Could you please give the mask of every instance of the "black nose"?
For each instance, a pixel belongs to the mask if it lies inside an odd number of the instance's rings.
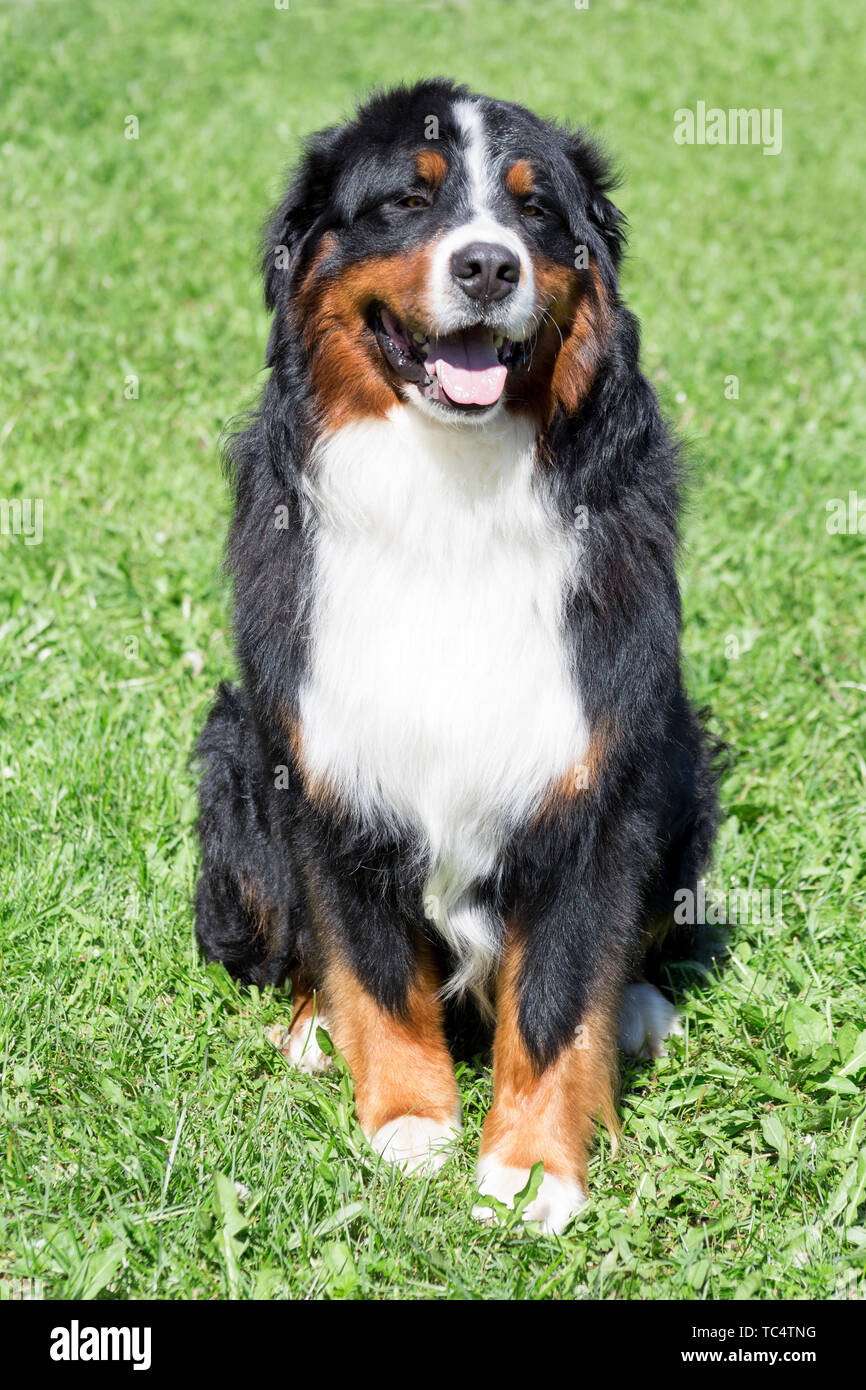
[[[502,299],[512,293],[520,278],[520,263],[515,254],[502,245],[474,241],[452,254],[450,263],[452,275],[465,293],[472,299],[489,302]]]

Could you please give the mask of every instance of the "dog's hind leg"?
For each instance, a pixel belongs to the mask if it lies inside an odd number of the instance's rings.
[[[635,980],[626,986],[623,997],[619,1025],[619,1047],[629,1055],[641,1058],[658,1058],[666,1055],[665,1043],[668,1037],[682,1035],[682,1027],[677,1010],[655,985],[645,980]]]
[[[300,975],[296,973],[292,978],[293,1017],[288,1028],[277,1025],[268,1033],[270,1040],[295,1067],[309,1075],[327,1070],[333,1059],[321,1049],[317,1035],[319,1028],[330,1034],[330,1027],[327,1017],[322,1010],[318,991],[307,986]]]
[[[695,954],[696,936],[693,925],[678,926],[673,913],[678,894],[684,890],[698,900],[697,883],[709,864],[718,818],[717,780],[721,748],[704,729],[701,716],[693,711],[682,691],[678,691],[672,705],[668,728],[664,783],[659,812],[659,832],[663,847],[659,871],[647,895],[642,966],[624,990],[619,1030],[619,1046],[632,1057],[664,1057],[666,1039],[683,1033],[677,1009],[657,986],[665,960],[684,960]]]
[[[309,979],[312,974],[305,953],[304,912],[285,834],[274,804],[274,781],[243,690],[224,684],[220,690],[195,750],[203,768],[199,791],[198,833],[202,852],[202,866],[196,894],[196,935],[207,961],[221,961],[237,979],[259,985],[282,982],[290,973]]]

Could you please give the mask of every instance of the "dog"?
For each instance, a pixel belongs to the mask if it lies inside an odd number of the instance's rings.
[[[222,686],[201,738],[197,935],[205,956],[258,986],[291,980],[294,1013],[284,1051],[308,1072],[326,1064],[316,1030],[325,1028],[353,1075],[358,1121],[376,1152],[406,1170],[436,1171],[447,1159],[462,1127],[453,1058],[492,1039],[494,1097],[479,1146],[476,1217],[489,1220],[522,1189],[538,1161],[544,1176],[523,1218],[559,1233],[587,1199],[587,1161],[600,1122],[617,1138],[617,1039],[631,1054],[657,1056],[679,1025],[676,1010],[646,974],[662,957],[676,889],[696,884],[711,854],[718,813],[712,739],[684,692],[680,668],[680,603],[675,569],[681,464],[652,387],[639,368],[639,330],[617,287],[626,232],[607,158],[589,137],[438,78],[373,94],[348,121],[312,136],[266,233],[263,260],[265,303],[273,315],[262,404],[228,448],[235,503],[228,550],[242,686]]]

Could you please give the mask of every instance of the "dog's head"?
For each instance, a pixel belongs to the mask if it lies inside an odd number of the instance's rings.
[[[592,143],[507,102],[491,100],[438,80],[374,95],[351,122],[313,136],[283,202],[269,224],[263,263],[266,301],[275,314],[268,361],[277,366],[299,340],[307,360],[317,413],[324,428],[387,413],[397,403],[409,403],[447,424],[484,425],[503,410],[533,412],[543,425],[559,407],[573,412],[590,389],[609,336],[616,296],[616,271],[623,240],[623,219],[605,194],[611,182],[606,162]]]

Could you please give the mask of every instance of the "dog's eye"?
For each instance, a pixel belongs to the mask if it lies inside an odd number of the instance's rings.
[[[397,200],[399,206],[410,209],[417,209],[426,208],[430,206],[429,202],[426,198],[419,194],[409,194]]]
[[[521,210],[522,215],[529,218],[540,218],[544,216],[544,210],[537,204],[529,202],[524,204]]]

